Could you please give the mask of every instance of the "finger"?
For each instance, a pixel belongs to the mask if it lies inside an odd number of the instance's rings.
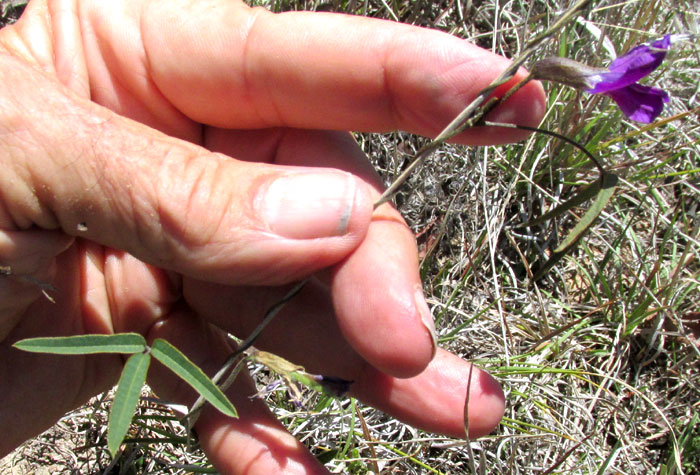
[[[371,213],[371,198],[364,184],[347,173],[325,169],[294,168],[240,162],[164,135],[70,94],[39,72],[10,57],[3,55],[0,59],[0,95],[9,101],[0,111],[10,130],[0,141],[3,173],[0,177],[3,212],[0,224],[7,229],[37,226],[47,229],[61,228],[66,234],[81,236],[113,248],[122,249],[148,263],[201,278],[228,283],[277,283],[290,281],[339,261],[355,248],[365,235]]]
[[[140,21],[147,76],[152,77],[159,91],[186,116],[203,123],[226,128],[262,128],[276,126],[346,130],[384,131],[400,129],[434,137],[448,123],[508,66],[507,60],[445,33],[390,22],[345,15],[296,12],[273,14],[258,8],[251,9],[241,2],[215,0],[196,2],[150,1],[143,10]],[[544,93],[539,83],[530,83],[492,113],[490,120],[536,126],[544,113]],[[465,132],[458,141],[473,144],[502,143],[522,139],[525,135],[522,131],[487,128]],[[117,28],[105,29],[104,10],[101,4],[93,14],[108,41],[118,44],[121,34]],[[496,92],[501,95],[508,85]]]
[[[406,379],[396,378],[372,369],[363,372],[353,385],[351,392],[364,402],[390,414],[408,424],[419,427],[426,431],[439,433],[457,438],[465,438],[465,420],[461,417],[467,402],[469,433],[469,437],[474,438],[486,435],[493,431],[502,418],[505,408],[505,399],[502,389],[495,379],[484,371],[466,362],[453,354],[438,348],[436,355],[425,370],[417,376]],[[469,400],[466,400],[469,387]]]
[[[464,437],[463,412],[467,387],[470,387],[469,419],[470,437],[477,437],[489,433],[496,427],[503,413],[504,398],[497,382],[484,371],[474,368],[469,379],[470,364],[440,349],[425,370],[411,379],[396,378],[384,373],[367,363],[345,340],[333,315],[333,306],[327,288],[317,281],[311,281],[295,298],[287,304],[264,330],[255,343],[256,347],[273,352],[297,364],[303,365],[308,372],[341,378],[353,382],[351,390],[358,398],[383,410],[395,417],[423,429],[456,437]],[[267,307],[282,298],[287,289],[258,287],[234,288],[203,282],[184,280],[183,291],[188,302],[202,317],[241,338],[248,336],[262,319]],[[390,337],[378,343],[395,349],[400,342]]]
[[[123,363],[121,356],[112,354],[81,356],[65,356],[26,352],[10,346],[15,342],[28,338],[54,336],[70,336],[98,330],[94,324],[88,322],[92,313],[102,313],[104,309],[95,309],[82,306],[81,294],[84,290],[87,253],[85,253],[81,242],[77,242],[55,257],[55,276],[52,282],[56,289],[49,292],[51,299],[42,297],[35,300],[23,314],[20,321],[0,344],[0,371],[3,389],[0,393],[0,427],[8,428],[0,439],[0,456],[18,445],[28,438],[35,436],[50,427],[67,412],[86,403],[94,395],[106,391],[116,383]]]
[[[0,342],[4,339],[17,323],[30,304],[40,297],[43,291],[49,291],[52,287],[51,282],[55,272],[55,258],[72,244],[73,239],[59,232],[47,232],[38,230],[16,231],[0,231]]]
[[[104,285],[109,302],[112,329],[113,333],[134,332],[145,334],[155,322],[163,318],[170,313],[174,304],[181,298],[180,283],[180,277],[144,263],[124,251],[105,249],[103,253]]]
[[[366,364],[342,336],[333,312],[333,305],[325,285],[313,278],[275,317],[265,328],[254,343],[257,348],[273,351],[294,362],[308,364],[307,370],[316,373],[328,371],[330,375],[353,379],[357,368]],[[231,287],[185,278],[183,282],[183,295],[189,306],[204,319],[218,327],[242,339],[248,337],[263,319],[267,311],[289,291],[290,287]],[[308,353],[330,356],[321,366],[318,361],[306,358]],[[342,359],[335,355],[346,355]]]
[[[404,223],[391,220],[373,222],[364,243],[349,257],[335,269],[332,281],[331,292],[340,329],[351,345],[371,364],[384,372],[400,377],[413,376],[422,371],[434,356],[437,342],[432,317],[424,298],[418,270],[417,252],[415,242]]]
[[[311,454],[290,434],[283,427],[260,398],[253,397],[257,391],[251,379],[245,370],[226,392],[240,415],[237,419],[225,416],[209,406],[204,409],[195,427],[201,445],[211,462],[222,474],[275,474],[279,473],[306,474],[327,473]],[[164,338],[176,346],[198,365],[210,374],[216,373],[231,351],[221,334],[185,312],[177,312],[153,326],[148,336],[149,341],[156,338]],[[191,406],[197,395],[160,364],[154,363],[149,374],[149,382],[160,397]]]
[[[426,367],[435,352],[435,331],[429,309],[424,299],[418,268],[417,250],[413,234],[395,209],[386,204],[376,210],[366,237],[353,254],[337,265],[333,273],[331,293],[340,329],[353,348],[367,361],[388,374],[405,377],[416,375]],[[373,199],[377,198],[383,188],[381,180],[351,135],[341,132],[295,130],[291,129],[256,131],[246,140],[240,132],[217,129],[208,134],[206,146],[228,154],[255,159],[274,160],[277,164],[299,166],[322,166],[342,169],[360,177],[373,188]]]

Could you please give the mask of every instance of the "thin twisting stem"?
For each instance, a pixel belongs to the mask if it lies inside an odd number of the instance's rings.
[[[233,366],[234,370],[221,386],[224,391],[233,381],[242,367],[243,360],[245,356],[244,352],[250,348],[264,329],[274,318],[285,305],[297,295],[308,282],[310,278],[306,278],[298,283],[280,300],[273,305],[266,313],[263,319],[251,333],[227,359],[220,369],[211,380],[217,385],[231,369]],[[200,395],[184,419],[189,433],[189,428],[193,427],[200,413],[206,402],[203,396]]]
[[[488,86],[480,92],[474,100],[456,117],[451,121],[435,139],[418,151],[405,171],[387,188],[374,205],[375,209],[382,204],[390,200],[397,190],[407,179],[410,174],[433,152],[448,139],[477,124],[487,112],[508,98],[513,93],[507,93],[501,98],[489,97],[495,89],[511,80],[518,70],[535,51],[537,46],[543,41],[554,34],[564,26],[593,0],[579,0],[573,7],[561,15],[559,19],[555,21],[553,25],[529,42],[521,54],[513,60],[507,69]],[[528,77],[516,86],[519,88],[531,79]]]
[[[512,87],[501,97],[496,100],[489,101],[482,107],[483,111],[479,115],[481,120],[498,105],[506,101],[516,92],[533,79],[532,74],[529,74],[521,80]],[[479,123],[475,123],[474,126],[479,125]]]
[[[604,175],[605,171],[601,163],[596,159],[594,155],[590,152],[582,145],[572,139],[558,133],[539,128],[507,123],[501,123],[486,121],[482,123],[487,126],[520,129],[545,134],[562,140],[577,148],[581,151],[595,164],[599,171],[601,176]]]
[[[308,282],[310,278],[306,278],[298,283],[279,301],[268,310],[263,320],[246,339],[245,341],[240,344],[234,355],[239,354],[245,351],[256,342],[255,341],[263,330],[284,306],[297,295]]]

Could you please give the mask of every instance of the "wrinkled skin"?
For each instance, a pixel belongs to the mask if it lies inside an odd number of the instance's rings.
[[[0,403],[0,455],[52,425],[61,415],[115,384],[123,364],[121,356],[60,357],[17,351],[10,344],[27,337],[132,331],[169,340],[210,372],[216,370],[230,350],[221,329],[244,337],[293,281],[315,273],[310,283],[263,334],[257,345],[286,357],[312,371],[353,380],[352,395],[422,429],[462,437],[462,413],[470,364],[434,346],[429,312],[421,294],[414,238],[399,214],[388,205],[372,210],[381,183],[347,130],[382,131],[397,129],[433,136],[506,66],[507,61],[448,35],[399,24],[333,14],[291,13],[275,15],[232,0],[31,1],[19,23],[0,30],[0,264],[11,268],[12,276],[0,276]],[[245,375],[228,391],[242,416],[235,421],[207,408],[195,428],[212,463],[223,473],[324,473],[324,469],[271,415],[260,400],[247,398],[256,391]],[[473,369],[469,412],[471,437],[489,433],[500,420],[505,402],[498,384],[482,370]],[[544,98],[540,86],[532,82],[492,113],[492,119],[534,126],[542,115]],[[148,380],[161,397],[190,404],[195,396],[165,369],[153,365]],[[476,145],[521,140],[521,132],[483,129],[464,133],[457,141]],[[37,282],[51,285],[53,302],[43,296]]]

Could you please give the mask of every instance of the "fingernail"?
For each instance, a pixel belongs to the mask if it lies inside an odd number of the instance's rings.
[[[414,293],[414,301],[421,318],[421,321],[426,329],[427,329],[432,340],[433,348],[432,356],[434,357],[437,349],[437,341],[436,330],[430,310],[425,299],[422,287],[418,285]]]
[[[281,176],[262,189],[256,201],[257,207],[269,231],[283,237],[293,239],[308,239],[339,236],[347,233],[357,197],[357,181],[350,173],[328,171],[321,172],[295,173]]]

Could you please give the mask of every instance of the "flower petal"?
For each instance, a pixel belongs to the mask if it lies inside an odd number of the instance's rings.
[[[664,103],[669,102],[669,95],[661,89],[635,84],[629,86],[607,92],[606,95],[610,96],[618,105],[624,114],[629,118],[636,121],[644,123],[651,123],[661,113]]]
[[[591,93],[604,93],[631,85],[646,76],[659,67],[666,55],[671,43],[671,35],[666,35],[661,39],[657,40],[650,44],[645,44],[637,46],[622,56],[614,60],[610,65],[607,72],[601,73],[595,80],[599,81],[593,89],[587,91]]]

